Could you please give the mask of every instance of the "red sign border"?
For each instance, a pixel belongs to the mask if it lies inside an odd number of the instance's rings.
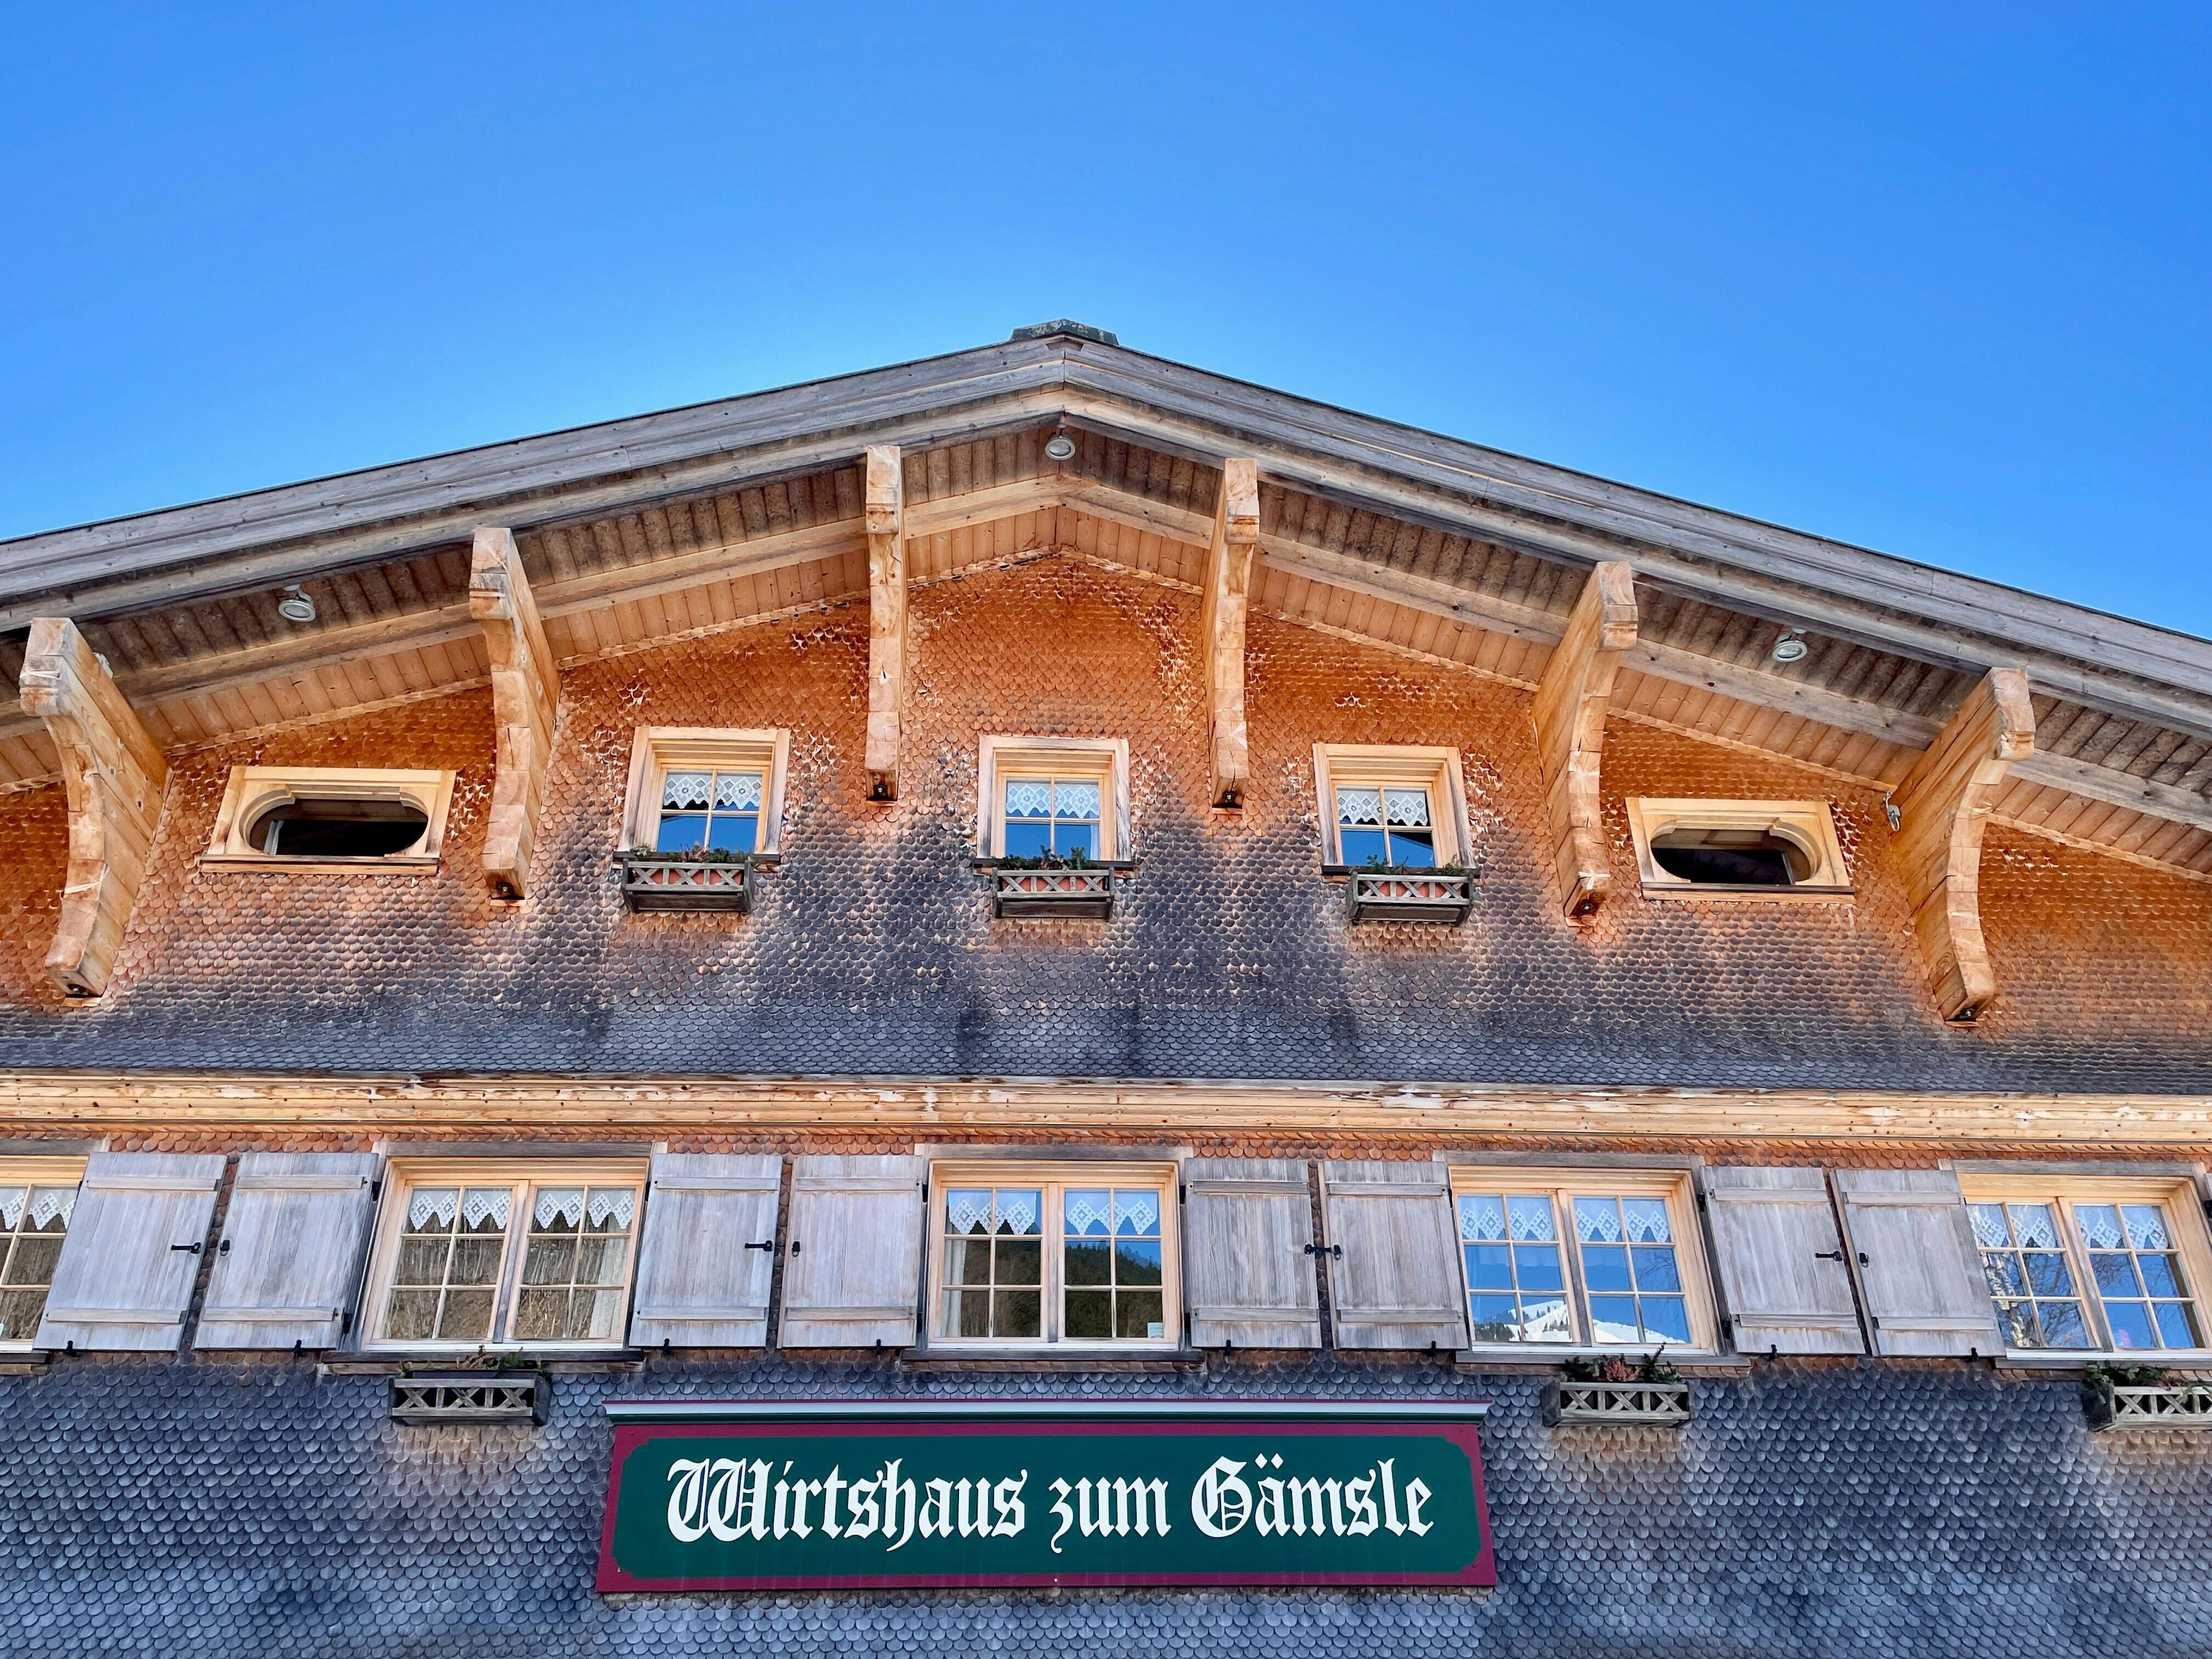
[[[690,1594],[706,1591],[869,1590],[1079,1587],[1495,1587],[1497,1579],[1478,1419],[1392,1416],[1386,1422],[1310,1420],[1280,1416],[1280,1402],[1268,1401],[1261,1422],[1303,1434],[1364,1435],[1384,1427],[1441,1434],[1468,1455],[1481,1547],[1474,1561],[1457,1573],[1000,1573],[919,1577],[870,1575],[729,1577],[640,1580],[617,1565],[612,1556],[617,1501],[626,1458],[647,1440],[674,1434],[692,1437],[847,1435],[887,1428],[906,1435],[972,1435],[990,1425],[988,1417],[919,1422],[899,1418],[896,1404],[886,1406],[883,1415],[817,1419],[752,1417],[743,1420],[667,1420],[617,1424],[594,1591],[599,1594]],[[1158,1419],[1054,1419],[1036,1424],[1066,1434],[1218,1432],[1242,1420],[1231,1413],[1199,1418],[1165,1413]]]

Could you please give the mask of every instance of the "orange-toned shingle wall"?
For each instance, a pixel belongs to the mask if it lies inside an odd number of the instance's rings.
[[[1977,1066],[2021,1054],[2063,1068],[2083,1041],[2201,1070],[2212,1065],[2212,886],[1994,830],[1983,884],[2002,997],[1978,1030],[1943,1029],[1927,994],[1876,795],[1810,770],[1619,720],[1609,727],[1603,783],[1617,892],[1592,926],[1562,919],[1541,851],[1543,802],[1522,691],[1262,617],[1250,627],[1251,788],[1241,818],[1209,811],[1194,597],[1070,559],[1050,559],[917,590],[902,799],[887,808],[864,800],[865,611],[852,607],[608,659],[570,671],[531,901],[493,902],[476,870],[492,759],[488,696],[476,691],[179,757],[156,854],[111,993],[100,1007],[60,1012],[37,975],[64,838],[58,790],[0,799],[0,830],[17,839],[0,988],[18,1035],[76,1029],[99,1035],[100,1064],[175,1065],[186,1038],[132,1021],[188,1006],[194,1027],[273,1022],[270,1065],[403,1069],[418,1048],[450,1069],[477,1054],[456,1023],[482,1030],[483,1069],[563,1069],[584,1048],[621,1071],[1049,1072],[1054,1021],[1092,1019],[1077,1074],[1255,1075],[1283,1030],[1315,1036],[1288,1075],[1412,1076],[1428,1031],[1481,1037],[1481,1057],[1454,1075],[1578,1081],[1616,1067],[1694,1074],[1717,1042],[1770,1073],[1863,1087],[1889,1073],[1978,1087]],[[608,864],[637,725],[787,726],[793,732],[783,864],[749,920],[624,915]],[[994,923],[971,870],[976,737],[984,732],[1127,736],[1140,872],[1111,922]],[[1477,918],[1462,929],[1344,927],[1338,889],[1321,879],[1310,753],[1316,741],[1454,744],[1463,750],[1482,883]],[[228,767],[251,762],[459,768],[444,872],[434,880],[198,871]],[[1851,902],[1646,902],[1638,896],[1620,798],[1630,793],[1828,799],[1859,893]],[[774,1026],[783,1048],[717,1048],[717,1036]],[[1206,1021],[1255,1034],[1206,1047]]]

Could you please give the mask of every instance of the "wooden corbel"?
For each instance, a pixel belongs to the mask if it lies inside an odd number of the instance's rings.
[[[42,721],[58,750],[69,811],[69,857],[58,927],[44,964],[47,973],[70,996],[97,997],[106,987],[148,861],[167,777],[165,757],[78,629],[68,618],[46,617],[32,622],[20,681],[21,706]]]
[[[1595,566],[1541,675],[1532,712],[1539,755],[1547,793],[1552,842],[1565,914],[1584,919],[1598,910],[1611,888],[1610,864],[1600,815],[1600,770],[1607,708],[1621,655],[1637,642],[1638,617],[1632,565],[1612,560]]]
[[[1986,820],[2011,764],[2033,753],[2035,720],[2027,674],[2017,668],[1995,668],[1988,672],[1891,794],[1899,825],[1894,842],[1905,865],[1915,928],[1939,1006],[1947,1020],[1971,1023],[1996,991],[1996,983],[1978,914],[1978,867]]]
[[[1260,543],[1260,513],[1257,460],[1234,457],[1224,462],[1220,494],[1210,542],[1202,604],[1201,630],[1208,681],[1212,799],[1217,807],[1240,807],[1249,776],[1249,742],[1245,695],[1245,643],[1249,583]]]
[[[493,890],[499,898],[523,897],[550,767],[559,691],[556,667],[510,529],[489,526],[475,532],[469,597],[471,613],[483,629],[489,653],[496,734],[495,781],[482,862]]]
[[[907,674],[907,597],[901,451],[895,446],[868,446],[866,453],[865,520],[869,550],[870,612],[870,654],[865,766],[871,777],[871,798],[887,801],[896,799]]]

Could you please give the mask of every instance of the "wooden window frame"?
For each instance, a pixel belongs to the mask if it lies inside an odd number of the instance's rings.
[[[790,731],[783,728],[744,729],[668,726],[635,729],[619,830],[620,852],[650,853],[657,838],[664,778],[669,770],[760,768],[764,773],[763,801],[754,860],[780,859],[790,742]]]
[[[1178,1164],[1158,1161],[1053,1163],[993,1158],[931,1163],[924,1218],[927,1247],[923,1267],[924,1317],[921,1327],[929,1352],[987,1352],[996,1354],[1144,1355],[1176,1352],[1182,1348],[1182,1297]],[[945,1206],[948,1189],[961,1187],[1026,1187],[1042,1188],[1042,1334],[1036,1338],[975,1338],[943,1331]],[[1058,1334],[1065,1320],[1064,1195],[1066,1189],[1118,1187],[1156,1188],[1160,1194],[1163,1336],[1074,1340]]]
[[[1128,745],[1125,738],[1090,738],[986,735],[978,741],[978,860],[989,862],[1005,855],[1004,781],[1017,777],[1084,776],[1097,779],[1101,787],[1099,864],[1127,865],[1133,859]]]
[[[49,1187],[81,1187],[88,1160],[85,1155],[33,1155],[0,1158],[0,1186]],[[33,1351],[36,1325],[21,1338],[0,1339],[0,1352],[25,1352]],[[3,1266],[8,1254],[3,1235],[0,1235],[0,1266]],[[68,1235],[66,1227],[62,1236],[65,1241]]]
[[[198,861],[203,869],[263,872],[338,872],[413,876],[433,875],[440,866],[443,835],[457,777],[453,770],[259,766],[233,767],[207,848]],[[300,799],[394,800],[410,803],[426,814],[424,833],[410,847],[393,854],[374,857],[300,858],[258,852],[246,841],[250,827],[270,809]]]
[[[2187,1176],[2042,1176],[2024,1174],[1978,1175],[1964,1170],[1958,1172],[1963,1203],[2041,1202],[2059,1210],[2064,1250],[2092,1334],[2106,1346],[2086,1348],[2007,1348],[2007,1354],[2040,1361],[2202,1364],[2212,1358],[2212,1243],[2195,1179]],[[2198,1325],[2199,1346],[2192,1348],[2123,1349],[2110,1345],[2110,1323],[2073,1211],[2077,1203],[2155,1203],[2164,1210],[2181,1266],[2183,1286]],[[1975,1269],[1982,1272],[1979,1249],[1976,1249]]]
[[[1629,797],[1625,803],[1643,894],[1647,897],[1830,901],[1850,898],[1854,893],[1827,800],[1765,801],[1728,799],[1664,799]],[[1813,859],[1815,866],[1808,881],[1787,886],[1735,884],[1693,883],[1659,866],[1651,850],[1653,840],[1677,828],[1763,830],[1790,842]]]
[[[1534,1168],[1513,1164],[1450,1164],[1448,1190],[1462,1311],[1469,1310],[1474,1290],[1468,1279],[1458,1206],[1462,1194],[1547,1195],[1553,1203],[1574,1340],[1567,1343],[1478,1343],[1477,1348],[1502,1355],[1528,1355],[1534,1364],[1578,1355],[1635,1355],[1664,1346],[1670,1357],[1705,1359],[1720,1357],[1719,1311],[1690,1170],[1675,1168],[1563,1167]],[[1666,1202],[1691,1335],[1689,1343],[1601,1343],[1593,1340],[1579,1242],[1574,1236],[1572,1200],[1577,1197],[1658,1198]]]
[[[1429,790],[1437,842],[1437,865],[1453,863],[1471,870],[1474,855],[1461,751],[1455,747],[1334,744],[1314,744],[1314,771],[1324,873],[1334,875],[1352,872],[1341,854],[1335,793],[1337,785],[1419,787]]]
[[[540,1352],[621,1352],[628,1346],[639,1252],[644,1231],[650,1175],[649,1160],[471,1158],[397,1158],[386,1165],[382,1202],[376,1218],[369,1261],[363,1279],[359,1326],[363,1352],[452,1355]],[[412,1191],[420,1186],[506,1186],[516,1189],[495,1289],[491,1333],[483,1342],[388,1339],[384,1335],[400,1238]],[[636,1193],[615,1336],[599,1340],[518,1340],[509,1337],[520,1291],[535,1192],[540,1186],[631,1186]]]

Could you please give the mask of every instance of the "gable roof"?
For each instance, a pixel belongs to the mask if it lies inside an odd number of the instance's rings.
[[[320,648],[356,652],[453,635],[455,599],[425,573],[486,522],[514,527],[577,607],[656,583],[661,591],[829,555],[859,506],[839,493],[866,444],[897,444],[942,524],[958,530],[1048,507],[1202,547],[1222,458],[1250,454],[1260,462],[1269,563],[1279,574],[1524,643],[1523,662],[1492,670],[1521,680],[1559,633],[1581,574],[1600,558],[1632,562],[1662,622],[1637,667],[1662,681],[1866,739],[1838,770],[1881,780],[1899,771],[1894,754],[1923,746],[1985,668],[2026,668],[2050,739],[2022,813],[2065,799],[2104,809],[2090,840],[2118,846],[2135,828],[2106,821],[2113,810],[2188,830],[2153,849],[2160,860],[2212,872],[2212,642],[1259,387],[1126,349],[1097,331],[1055,323],[1004,343],[888,368],[0,543],[0,642],[40,614],[67,614],[88,625],[176,617],[169,642],[117,650],[118,676],[131,696],[184,696],[296,668]],[[367,583],[386,595],[328,636],[264,637],[207,609],[228,599],[410,561],[416,577]],[[562,568],[545,548],[690,505],[777,491],[811,509],[753,508],[747,521],[656,546],[648,525],[629,546]],[[1046,488],[1032,470],[979,483],[975,465],[935,463],[993,453],[1060,423],[1087,440],[1073,476]],[[18,782],[37,775],[39,732],[0,723],[0,763]],[[1784,629],[1811,635],[1807,660],[1784,670],[1768,648]],[[1438,554],[1470,546],[1499,556],[1486,562]],[[21,646],[0,643],[0,667],[13,672]]]

